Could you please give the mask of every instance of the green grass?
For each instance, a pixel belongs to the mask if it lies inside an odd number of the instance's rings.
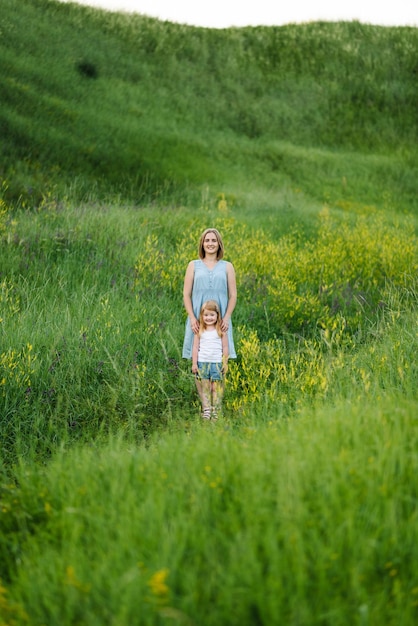
[[[417,222],[416,30],[346,23],[216,30],[195,28],[46,0],[1,1],[0,30],[1,85],[0,143],[0,623],[10,626],[137,624],[363,626],[412,626],[418,620],[417,526]],[[222,421],[202,425],[190,364],[180,358],[185,318],[181,286],[188,261],[196,256],[199,234],[209,225],[223,232],[227,257],[236,267],[239,299],[233,318],[238,358],[229,365]]]
[[[0,170],[9,183],[9,198],[30,205],[41,198],[46,187],[76,186],[80,197],[120,193],[142,204],[170,188],[170,200],[180,202],[206,185],[244,197],[255,189],[288,187],[304,191],[317,201],[361,198],[362,203],[382,203],[385,197],[396,210],[416,211],[416,59],[417,32],[415,28],[386,28],[352,22],[334,24],[316,23],[278,27],[213,30],[172,24],[149,18],[105,12],[53,0],[21,0],[19,13],[11,0],[3,0],[0,46],[4,76],[1,87],[2,107],[0,114],[2,152]],[[371,191],[378,183],[381,192],[380,199]]]
[[[134,208],[92,204],[82,207],[50,201],[33,213],[19,209],[3,224],[1,299],[1,543],[1,618],[12,624],[158,624],[170,619],[180,623],[229,624],[414,624],[417,609],[416,532],[416,495],[413,488],[416,469],[416,273],[418,249],[412,220],[397,220],[369,211],[343,219],[339,211],[325,212],[308,231],[292,234],[256,229],[248,208],[237,218],[222,197],[217,205],[196,210]],[[235,316],[238,357],[228,373],[224,417],[218,424],[201,425],[190,365],[180,358],[184,319],[180,294],[186,260],[193,257],[201,224],[207,221],[222,229],[239,276],[240,299]]]
[[[19,488],[3,487],[3,514],[20,533],[10,532],[9,542],[21,565],[3,604],[17,623],[24,623],[24,613],[32,624],[160,624],[167,620],[193,624],[413,624],[417,615],[417,523],[415,475],[417,470],[417,422],[413,415],[414,405],[400,397],[391,401],[354,403],[296,415],[289,421],[276,420],[273,413],[255,421],[204,425],[194,422],[150,441],[146,448],[115,440],[62,453],[45,468],[18,469]]]

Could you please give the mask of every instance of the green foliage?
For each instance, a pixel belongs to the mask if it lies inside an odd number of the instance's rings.
[[[398,396],[390,401],[361,401],[352,404],[348,415],[346,404],[301,414],[290,420],[277,420],[274,412],[265,414],[263,421],[245,421],[239,429],[219,424],[194,425],[185,431],[167,433],[145,446],[133,446],[114,439],[101,446],[85,446],[57,456],[47,467],[16,468],[17,486],[2,481],[1,537],[7,536],[20,565],[11,585],[7,586],[1,601],[17,624],[25,624],[25,615],[30,616],[30,624],[160,624],[169,619],[177,623],[234,624],[363,624],[414,624],[417,616],[417,537],[416,485],[418,433],[413,404]]]
[[[202,217],[224,234],[229,259],[235,264],[239,288],[239,303],[234,315],[239,359],[231,364],[225,402],[226,411],[247,414],[256,407],[280,405],[286,415],[302,402],[352,395],[352,387],[377,394],[388,386],[413,395],[415,369],[394,349],[386,376],[384,367],[375,384],[370,378],[368,348],[376,349],[376,338],[384,331],[390,334],[413,321],[408,317],[416,304],[417,242],[410,219],[394,222],[373,211],[343,220],[327,208],[320,215],[308,238],[298,231],[274,238],[266,231],[238,220],[222,193],[210,212],[203,206],[201,216],[190,216],[182,209],[159,213],[131,208],[89,206],[78,208],[46,198],[34,214],[21,210],[3,236],[1,251],[4,276],[0,290],[2,346],[0,350],[0,396],[3,418],[0,425],[4,445],[3,458],[12,460],[16,454],[49,454],[58,444],[91,437],[91,432],[111,433],[121,428],[141,439],[180,416],[193,416],[193,381],[188,365],[180,356],[185,317],[180,299],[186,263],[197,254],[196,246],[202,229]],[[30,432],[38,432],[38,436],[25,451]]]
[[[417,30],[413,28],[387,28],[351,23],[326,23],[218,30],[190,27],[135,15],[111,13],[53,0],[22,0],[16,12],[14,0],[3,0],[0,37],[3,77],[0,88],[1,105],[0,122],[2,141],[0,172],[9,182],[9,199],[37,203],[48,185],[72,185],[75,178],[82,182],[78,188],[82,196],[95,186],[103,194],[123,193],[139,201],[151,198],[168,183],[180,196],[188,187],[228,183],[235,193],[286,182],[323,200],[325,192],[312,177],[314,161],[329,189],[346,181],[348,200],[352,200],[353,188],[366,187],[362,202],[371,202],[369,176],[384,182],[384,189],[398,209],[416,209],[417,84],[416,65]],[[364,155],[381,155],[368,166],[368,177],[364,170]]]
[[[89,624],[200,624],[413,625],[417,621],[416,450],[418,246],[416,232],[416,29],[317,23],[276,28],[202,29],[45,0],[2,0],[0,23],[1,84],[0,235],[0,622],[12,626]],[[196,258],[198,237],[206,226],[219,227],[237,274],[239,302],[233,316],[238,357],[229,364],[222,420],[201,425],[191,365],[180,358],[185,318],[181,297],[184,273],[189,259]]]

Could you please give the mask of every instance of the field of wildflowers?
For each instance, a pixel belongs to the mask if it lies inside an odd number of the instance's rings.
[[[83,437],[93,427],[109,431],[123,423],[144,433],[180,414],[192,415],[195,408],[189,364],[179,357],[185,318],[181,297],[183,275],[189,259],[194,258],[202,221],[176,215],[178,236],[173,237],[166,216],[155,216],[132,209],[71,208],[48,200],[33,213],[23,212],[3,219],[3,271],[0,294],[2,336],[0,390],[3,412],[2,431],[14,445],[15,420],[6,417],[18,414],[27,426],[42,413],[47,431],[54,423],[59,429],[58,439]],[[356,390],[379,392],[368,354],[395,333],[401,338],[390,351],[396,367],[385,360],[394,388],[411,395],[416,368],[407,356],[415,347],[401,330],[415,305],[418,258],[413,222],[405,218],[396,224],[376,211],[347,221],[333,216],[329,208],[319,213],[316,225],[307,239],[295,231],[277,239],[241,220],[222,201],[211,212],[210,223],[221,231],[227,243],[228,258],[235,264],[240,291],[239,303],[234,316],[240,356],[230,367],[225,405],[230,414],[251,412],[254,406],[279,403],[285,413],[301,402],[327,399]]]
[[[45,0],[4,0],[0,20],[2,150],[0,156],[0,626],[285,626],[415,626],[418,619],[418,544],[417,297],[418,293],[416,59],[417,30],[348,23],[319,23],[216,31]],[[181,286],[188,261],[196,257],[199,235],[208,225],[220,229],[237,274],[238,302],[233,318],[238,358],[229,364],[222,420],[202,424],[190,363],[181,359],[185,315]]]
[[[191,212],[187,208],[162,210],[95,204],[80,206],[46,197],[36,210],[12,210],[4,201],[1,219],[0,480],[1,516],[0,614],[5,624],[165,624],[313,624],[413,624],[418,613],[416,507],[413,477],[417,469],[416,443],[416,323],[418,248],[413,221],[368,210],[347,218],[328,207],[319,212],[310,233],[293,230],[277,237],[239,216],[239,206],[231,208],[222,193],[210,206]],[[236,266],[240,300],[234,315],[238,359],[230,363],[225,396],[225,416],[219,425],[201,425],[190,364],[180,358],[185,317],[181,297],[183,275],[188,261],[194,257],[202,223],[218,227],[225,239],[227,256]]]

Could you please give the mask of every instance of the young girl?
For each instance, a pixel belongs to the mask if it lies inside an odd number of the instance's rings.
[[[196,376],[196,386],[202,406],[202,418],[207,419],[212,419],[216,420],[221,406],[224,388],[224,376],[227,372],[229,355],[227,334],[221,331],[221,323],[220,310],[217,302],[212,299],[203,304],[200,312],[199,327],[198,333],[194,335],[192,354],[192,371]]]

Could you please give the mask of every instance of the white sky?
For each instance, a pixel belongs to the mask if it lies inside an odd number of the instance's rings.
[[[60,0],[65,3],[69,1],[109,10],[143,14],[165,20],[198,26],[220,28],[234,26],[279,25],[319,20],[331,21],[352,20],[378,25],[403,26],[418,26],[418,2],[414,0],[378,1],[380,0],[256,0],[251,2],[243,0]]]

